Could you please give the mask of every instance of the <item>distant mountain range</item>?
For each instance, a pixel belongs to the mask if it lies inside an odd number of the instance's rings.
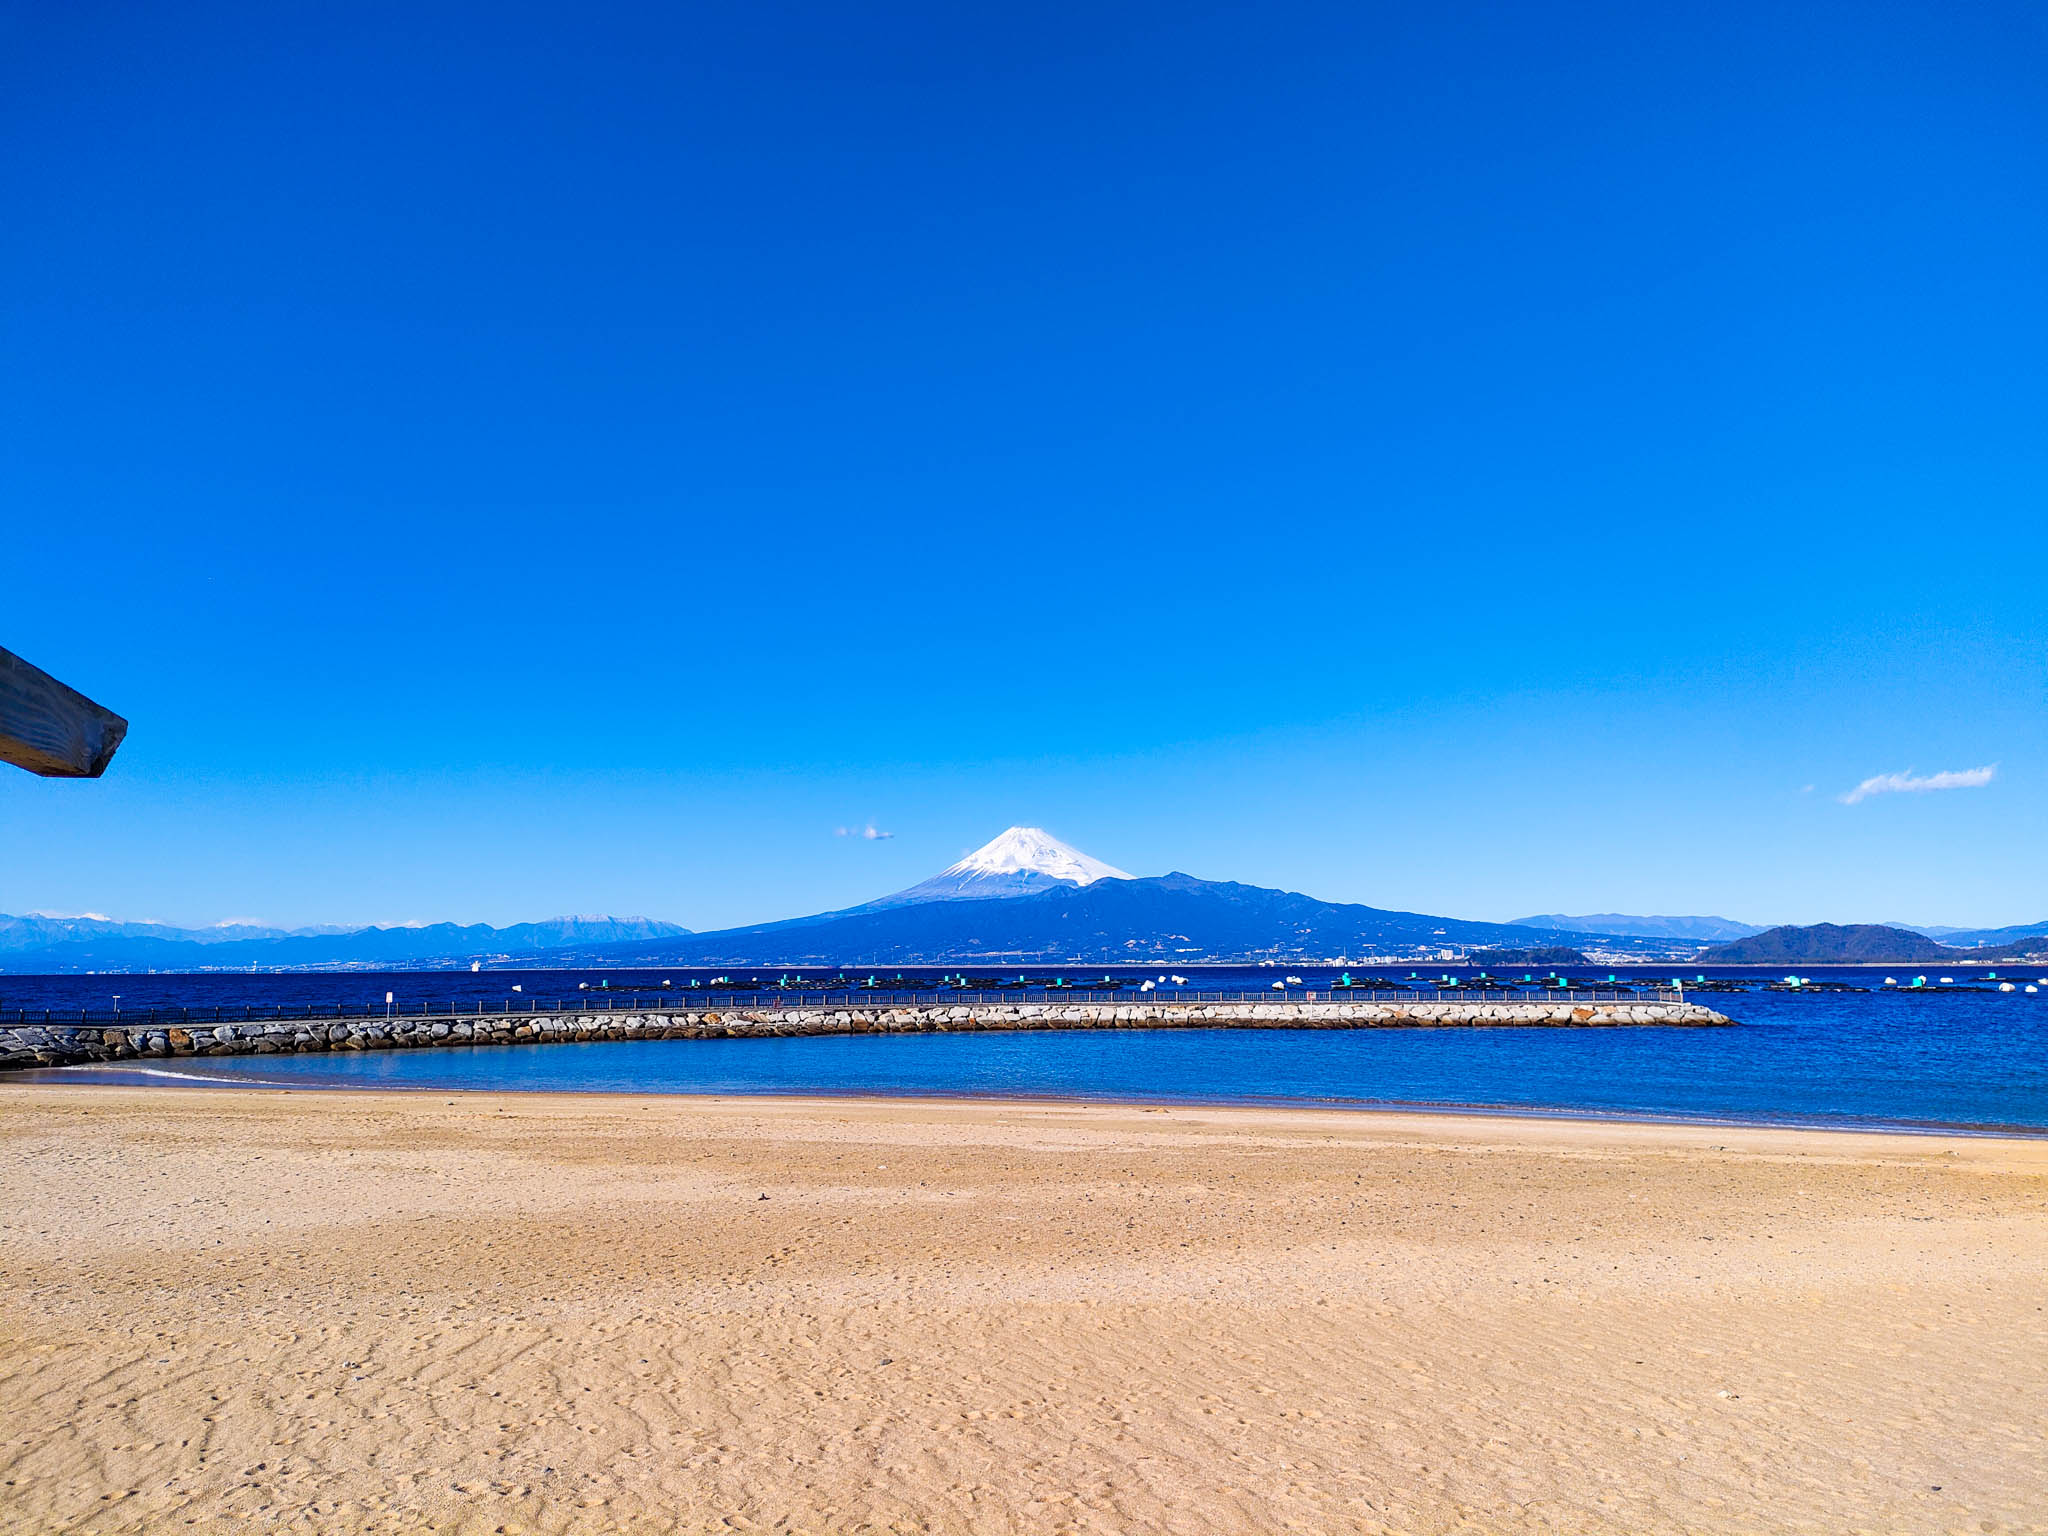
[[[2030,941],[2035,941],[2033,947],[2041,948],[2040,940],[2048,940],[2048,921],[2009,926],[1995,929],[1917,928],[1911,929],[1937,939],[1945,945],[1964,948],[2026,947]],[[1909,928],[1913,925],[1896,925]]]
[[[91,913],[68,916],[36,913],[19,916],[0,914],[0,955],[75,942],[123,939],[152,939],[200,945],[349,931],[330,928],[289,930],[259,925],[225,923],[202,929],[187,929],[159,923],[119,921]]]
[[[573,916],[507,926],[440,924],[412,926],[286,931],[246,926],[194,930],[96,917],[0,916],[0,970],[15,972],[284,970],[305,969],[386,969],[551,955],[573,946],[611,944],[686,936],[688,928],[641,917]]]
[[[1703,943],[1721,943],[1762,932],[1763,927],[1714,916],[1638,916],[1606,913],[1581,916],[1547,914],[1512,920],[1519,926],[1593,934],[1666,938]]]
[[[511,963],[532,966],[825,967],[963,964],[985,969],[1107,963],[1171,964],[1446,959],[1476,951],[1515,956],[1592,951],[1616,960],[1691,958],[1701,945],[1730,940],[1699,958],[1730,963],[1983,958],[2048,946],[2048,923],[2002,930],[1952,930],[1951,944],[1980,942],[1996,948],[1959,952],[1902,925],[1763,929],[1716,916],[1540,915],[1510,923],[1490,923],[1318,900],[1293,892],[1173,874],[1141,879],[1081,853],[1039,828],[1013,827],[929,880],[855,907],[709,933],[647,918],[567,917],[497,928],[481,924],[284,931],[249,924],[194,930],[89,916],[0,916],[0,970],[17,972],[393,969]]]

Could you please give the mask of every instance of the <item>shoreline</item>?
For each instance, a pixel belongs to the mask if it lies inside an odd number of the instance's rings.
[[[1703,1536],[1770,1530],[2048,1531],[2038,1452],[2048,1428],[2048,1376],[2013,1366],[2048,1346],[2048,1141],[1305,1108],[723,1095],[248,1090],[0,1084],[0,1374],[0,1536],[57,1530],[514,1531],[924,1529],[984,1536],[1297,1529],[1352,1536],[1459,1530]]]
[[[1380,1116],[1393,1123],[1417,1119],[1786,1133],[2048,1145],[2048,1126],[1896,1121],[1845,1122],[1791,1117],[1761,1118],[1450,1101],[1112,1095],[947,1093],[869,1091],[841,1094],[818,1091],[788,1091],[463,1087],[315,1080],[296,1082],[252,1078],[208,1077],[172,1069],[116,1063],[85,1063],[19,1071],[0,1077],[0,1088],[127,1090],[146,1093],[298,1094],[557,1101],[627,1101],[827,1106],[1020,1109],[1248,1112],[1281,1115],[1333,1115],[1366,1122]]]

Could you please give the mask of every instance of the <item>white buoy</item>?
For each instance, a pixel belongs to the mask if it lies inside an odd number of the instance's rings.
[[[2003,993],[2010,993],[2016,990],[2014,984],[2007,982],[2000,985],[1999,990]]]

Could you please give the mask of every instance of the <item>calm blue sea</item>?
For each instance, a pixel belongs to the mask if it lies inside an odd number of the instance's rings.
[[[1540,1029],[1329,1031],[1119,1031],[617,1043],[230,1058],[151,1066],[231,1083],[439,1090],[544,1090],[759,1094],[1016,1096],[1135,1101],[1466,1107],[1521,1112],[1776,1123],[2048,1131],[2048,991],[2001,993],[1976,970],[1956,977],[1956,991],[1763,992],[1761,972],[1707,972],[1751,984],[1751,990],[1702,998],[1740,1022],[1729,1029]],[[515,983],[525,996],[579,996],[576,982],[658,986],[660,973],[504,972],[446,974],[0,978],[0,1009],[102,1007],[117,986],[127,1007],[380,1000],[387,989],[410,1001],[499,1001]],[[1278,973],[1208,970],[1193,978],[1205,989],[1269,983]],[[96,1068],[21,1075],[72,1080],[95,1076],[166,1082],[125,1069]],[[1814,969],[1813,977],[1876,989],[1882,972]],[[1579,981],[1607,980],[1605,967],[1573,973]],[[1671,966],[1634,974],[1669,981]],[[1331,973],[1294,970],[1313,984]]]

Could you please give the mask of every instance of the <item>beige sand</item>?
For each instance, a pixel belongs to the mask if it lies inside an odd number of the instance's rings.
[[[2048,1520],[2048,1144],[1296,1112],[597,1097],[328,1094],[0,1086],[0,1530],[1250,1532],[2044,1531]]]

